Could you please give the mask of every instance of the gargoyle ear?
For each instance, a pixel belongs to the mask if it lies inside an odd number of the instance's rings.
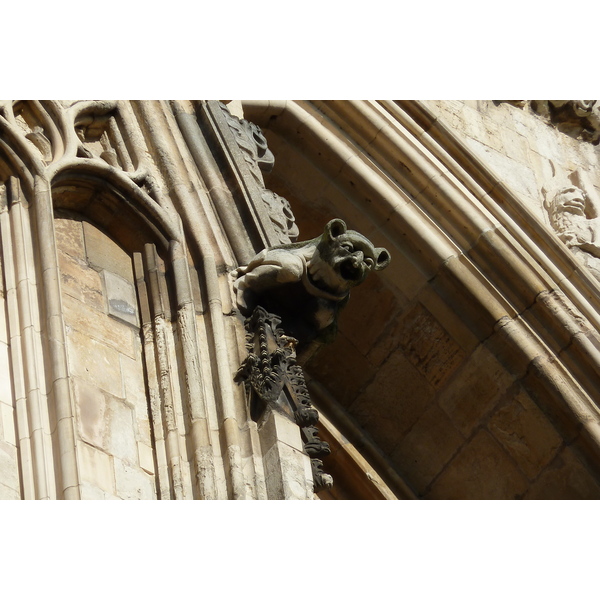
[[[332,219],[325,227],[325,234],[330,238],[336,238],[343,234],[347,231],[347,227],[344,221],[340,219]]]
[[[390,262],[391,257],[388,251],[384,248],[375,248],[374,252],[376,260],[374,268],[376,270],[381,270],[388,266]]]

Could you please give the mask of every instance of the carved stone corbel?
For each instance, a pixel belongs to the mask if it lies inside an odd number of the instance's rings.
[[[245,323],[247,333],[246,342],[248,354],[235,376],[235,381],[244,384],[250,408],[251,418],[255,421],[260,421],[267,407],[283,413],[300,427],[304,448],[311,461],[315,490],[333,486],[333,478],[322,470],[323,464],[320,459],[330,453],[329,445],[318,437],[318,430],[316,426],[319,417],[310,400],[302,369],[296,362],[295,346],[298,340],[286,335],[279,326],[281,321],[278,316],[268,312],[258,305]]]

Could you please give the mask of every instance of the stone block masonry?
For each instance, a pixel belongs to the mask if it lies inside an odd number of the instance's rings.
[[[77,452],[83,498],[156,499],[148,401],[144,381],[143,361],[137,300],[130,257],[109,237],[90,223],[77,217],[59,214],[56,227],[70,370],[76,409]]]

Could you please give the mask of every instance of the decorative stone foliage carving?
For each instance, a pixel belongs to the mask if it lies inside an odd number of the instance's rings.
[[[247,168],[260,192],[260,196],[269,217],[274,227],[278,242],[283,244],[295,241],[299,233],[291,207],[288,201],[271,190],[266,189],[262,172],[270,172],[274,165],[275,159],[268,147],[267,141],[260,128],[255,124],[244,119],[240,119],[230,113],[226,105],[222,103],[217,103],[224,117],[233,134]]]
[[[600,140],[600,102],[596,100],[536,100],[526,101],[522,100],[516,101],[504,101],[520,108],[529,106],[534,113],[545,119],[559,130],[574,138],[598,144]]]
[[[240,148],[244,154],[244,158],[252,174],[259,183],[264,186],[264,181],[261,171],[270,172],[274,165],[275,160],[274,156],[268,147],[268,143],[261,130],[257,125],[244,119],[240,119],[230,113],[226,105],[220,102],[219,105],[227,122],[231,129]]]
[[[277,315],[268,312],[258,305],[245,323],[247,333],[246,340],[248,355],[237,372],[235,379],[238,383],[244,382],[252,419],[258,422],[267,407],[283,412],[300,427],[305,451],[311,460],[315,490],[333,486],[333,478],[323,471],[322,458],[330,454],[329,445],[318,437],[318,430],[315,426],[319,417],[318,412],[312,406],[301,367],[297,364],[295,351],[296,339],[286,335],[283,329],[279,327],[281,320]]]
[[[383,269],[390,263],[390,254],[383,248],[377,248],[365,237],[353,230],[349,230],[341,219],[333,219],[326,226],[322,235],[312,240],[265,249],[237,272],[238,278],[234,285],[237,293],[237,303],[243,315],[248,315],[256,305],[260,304],[281,317],[285,331],[299,340],[302,345],[313,340],[326,342],[332,340],[337,330],[337,317],[340,310],[348,301],[351,288],[363,282],[369,272]]]
[[[261,197],[269,213],[270,219],[273,224],[278,236],[278,241],[283,244],[289,241],[293,242],[298,238],[299,230],[295,222],[295,218],[290,203],[283,197],[270,190],[266,189],[262,192]]]

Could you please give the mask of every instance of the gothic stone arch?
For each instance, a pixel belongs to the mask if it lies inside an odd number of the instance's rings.
[[[338,217],[392,255],[391,265],[353,291],[351,300],[339,315],[337,340],[302,360],[308,391],[319,414],[319,434],[332,450],[322,467],[334,477],[334,487],[317,492],[320,498],[492,498],[599,497],[598,414],[595,397],[600,381],[598,281],[559,238],[466,144],[419,102],[239,102],[227,108],[216,102],[17,102],[0,105],[0,225],[2,277],[0,344],[1,495],[12,498],[147,497],[174,498],[312,498],[314,481],[307,449],[294,422],[272,410],[259,423],[252,419],[244,389],[233,378],[246,357],[246,330],[234,300],[234,274],[263,248],[318,235],[326,222]],[[85,344],[107,355],[108,375],[120,369],[121,387],[99,370],[86,372]],[[133,351],[115,337],[118,331],[132,341]],[[124,363],[135,366],[125,383]],[[125,256],[132,271],[119,271]],[[103,251],[114,259],[103,264]],[[125,423],[125,433],[111,437]]]
[[[266,184],[290,200],[300,229],[310,236],[312,224],[337,215],[359,229],[377,244],[389,248],[393,258],[391,266],[357,292],[340,319],[340,336],[306,365],[316,407],[338,426],[400,497],[407,484],[419,498],[505,498],[552,497],[553,479],[568,476],[579,481],[569,493],[576,497],[598,497],[598,409],[594,398],[598,383],[598,289],[596,283],[521,200],[420,102],[243,102],[244,115],[261,126],[278,161]]]

